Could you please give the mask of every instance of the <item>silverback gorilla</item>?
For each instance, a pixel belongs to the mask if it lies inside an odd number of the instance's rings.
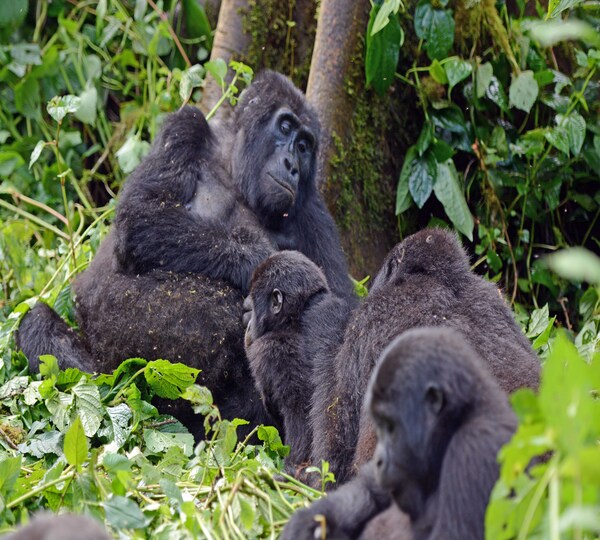
[[[540,363],[496,287],[471,271],[468,258],[454,234],[440,229],[426,229],[409,237],[392,249],[374,280],[369,295],[350,316],[330,291],[324,274],[301,254],[285,252],[274,254],[256,269],[250,295],[253,311],[247,331],[246,348],[250,366],[263,399],[274,414],[280,416],[286,443],[293,448],[286,465],[291,470],[306,463],[319,464],[322,459],[327,460],[339,483],[351,477],[359,466],[371,458],[375,444],[375,436],[371,422],[362,412],[363,400],[371,371],[384,348],[397,336],[412,328],[420,326],[445,326],[461,334],[481,357],[503,390],[510,392],[522,386],[538,388]]]
[[[420,328],[407,331],[388,346],[375,369],[367,391],[366,405],[377,432],[377,446],[372,460],[364,466],[357,478],[305,510],[298,512],[287,525],[281,538],[298,540],[320,538],[356,538],[367,522],[393,504],[410,518],[409,531],[389,530],[376,538],[396,538],[462,540],[483,540],[485,511],[490,494],[498,475],[497,452],[511,437],[516,427],[516,420],[506,396],[486,368],[485,363],[456,331],[446,328]],[[318,530],[317,515],[324,516],[326,531]]]
[[[74,336],[46,305],[39,305],[26,316],[17,335],[18,344],[35,367],[39,354],[54,354],[62,367],[77,366],[89,371],[110,371],[127,357],[159,358],[180,361],[201,369],[199,382],[210,388],[224,417],[240,416],[254,423],[267,420],[256,392],[243,351],[242,301],[255,267],[273,252],[282,249],[297,249],[323,269],[332,291],[350,305],[356,302],[335,225],[320,195],[315,174],[320,124],[301,92],[284,76],[269,71],[259,74],[240,99],[230,124],[211,126],[197,109],[188,106],[167,118],[148,155],[128,179],[119,197],[114,225],[88,269],[74,283],[77,317],[84,339],[78,343]]]

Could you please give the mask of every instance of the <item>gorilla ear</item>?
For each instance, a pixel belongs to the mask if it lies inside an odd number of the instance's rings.
[[[271,309],[272,313],[277,314],[280,312],[283,306],[283,296],[282,292],[278,289],[274,289],[271,295]]]
[[[444,407],[445,403],[445,396],[443,390],[436,385],[430,384],[427,388],[425,395],[425,399],[429,407],[435,415],[439,414]]]

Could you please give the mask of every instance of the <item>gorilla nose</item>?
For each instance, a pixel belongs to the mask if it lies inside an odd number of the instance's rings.
[[[287,156],[285,157],[284,158],[284,165],[287,171],[291,173],[294,177],[298,172],[298,171],[297,167],[294,162],[291,161]]]

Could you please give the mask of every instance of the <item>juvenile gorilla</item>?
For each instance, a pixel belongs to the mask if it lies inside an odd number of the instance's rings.
[[[40,353],[56,354],[62,368],[83,363],[88,371],[111,371],[124,358],[139,356],[149,359],[164,358],[189,364],[202,370],[200,382],[210,387],[224,417],[239,416],[258,423],[266,419],[250,375],[243,348],[242,301],[255,267],[275,250],[292,248],[300,251],[322,268],[333,292],[351,304],[356,302],[335,226],[318,191],[315,172],[319,127],[316,115],[303,96],[287,78],[272,72],[263,72],[243,94],[230,125],[210,127],[198,109],[187,107],[167,118],[148,155],[128,179],[120,195],[114,225],[89,268],[74,283],[78,321],[89,352],[67,340],[68,330],[59,331],[43,305],[26,316],[17,341],[34,365]],[[41,335],[41,329],[56,328],[54,335]]]
[[[281,538],[298,540],[322,537],[315,515],[325,516],[327,538],[357,538],[368,521],[393,504],[410,518],[409,531],[389,530],[377,539],[407,537],[414,539],[483,540],[485,511],[490,494],[498,475],[497,452],[511,437],[516,427],[516,421],[505,394],[486,369],[483,361],[458,333],[448,328],[420,328],[410,330],[394,340],[384,352],[369,384],[366,404],[377,431],[377,445],[374,457],[362,470],[357,478],[305,510],[298,512],[287,525]]]
[[[280,253],[267,260],[257,269],[250,295],[254,308],[247,354],[258,386],[265,401],[282,416],[283,426],[301,426],[285,431],[286,442],[294,450],[288,460],[288,469],[307,462],[317,464],[323,459],[329,462],[339,484],[353,475],[357,468],[373,455],[375,436],[370,419],[361,413],[367,382],[377,359],[391,340],[411,328],[421,326],[444,326],[462,334],[484,361],[502,388],[509,393],[523,385],[535,388],[539,385],[539,361],[495,286],[470,271],[468,258],[454,234],[440,229],[426,229],[407,238],[392,250],[375,278],[369,295],[347,320],[347,311],[335,306],[335,300],[327,290],[322,273],[308,262],[302,266],[294,262],[291,255]],[[283,294],[283,310],[279,313],[266,309],[276,289]],[[310,409],[310,426],[306,421],[306,411]],[[315,290],[322,292],[311,303]],[[286,297],[295,298],[286,307]],[[299,321],[291,326],[287,321]]]

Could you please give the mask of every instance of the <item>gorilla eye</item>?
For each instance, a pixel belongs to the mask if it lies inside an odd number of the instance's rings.
[[[436,386],[431,385],[427,388],[426,392],[425,399],[432,411],[437,414],[444,408],[445,402],[444,394],[442,390]]]
[[[280,129],[281,133],[285,135],[289,135],[291,133],[292,129],[292,125],[290,121],[286,119],[283,119],[280,123]]]
[[[308,152],[309,148],[309,145],[307,141],[303,140],[302,140],[300,141],[299,141],[297,146],[300,153],[304,154],[304,153]]]
[[[274,314],[278,314],[281,310],[283,305],[283,295],[279,289],[274,289],[271,295],[271,310]]]

